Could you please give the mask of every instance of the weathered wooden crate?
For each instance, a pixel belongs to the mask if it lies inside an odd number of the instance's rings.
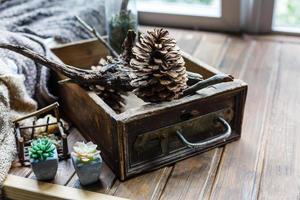
[[[118,114],[105,103],[95,93],[87,91],[75,84],[66,84],[58,86],[61,104],[67,116],[78,128],[86,139],[97,143],[101,149],[103,158],[120,179],[124,180],[139,173],[155,169],[222,145],[240,138],[244,108],[247,91],[247,86],[243,81],[235,79],[234,81],[219,84],[200,90],[194,95],[185,97],[178,100],[156,104],[146,104],[129,108],[125,112]],[[82,68],[86,68],[96,64],[100,58],[107,55],[108,51],[102,44],[95,40],[89,40],[63,46],[53,49],[54,54],[65,63]],[[205,79],[221,72],[214,68],[185,54],[184,55],[187,69],[202,74]],[[221,117],[227,122],[216,121]],[[58,75],[60,80],[64,76]]]

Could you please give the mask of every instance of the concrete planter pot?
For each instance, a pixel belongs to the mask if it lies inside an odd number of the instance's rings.
[[[75,156],[72,156],[72,161],[76,172],[79,178],[81,185],[89,185],[98,182],[100,177],[102,164],[103,162],[101,156],[99,155],[96,159],[90,162],[84,163],[80,162]]]
[[[51,180],[55,178],[57,172],[58,166],[58,156],[56,148],[52,157],[48,157],[46,160],[42,160],[30,159],[31,165],[32,165],[32,169],[38,181],[39,180]]]

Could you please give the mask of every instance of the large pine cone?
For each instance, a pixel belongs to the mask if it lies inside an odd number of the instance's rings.
[[[125,92],[111,88],[109,88],[99,85],[91,85],[90,84],[89,89],[93,91],[108,105],[115,111],[120,114],[123,110],[124,112],[125,99],[121,96],[126,94],[125,93]],[[104,59],[102,59],[100,60],[98,65],[96,66],[92,66],[91,69],[94,70],[102,70],[100,69],[110,64],[112,64],[118,61],[115,59],[109,56],[108,56],[106,60]]]
[[[176,43],[175,39],[169,37],[169,34],[167,30],[160,29],[156,29],[153,31],[149,31],[147,35],[141,35],[138,42],[132,50],[133,57],[130,62],[130,66],[136,71],[136,78],[130,83],[138,88],[134,91],[136,95],[147,102],[157,102],[168,101],[179,98],[184,90],[187,86],[187,80],[188,80],[184,61],[180,52],[180,50]]]

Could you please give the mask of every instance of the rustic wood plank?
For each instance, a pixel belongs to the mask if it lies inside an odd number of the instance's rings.
[[[215,199],[221,198],[224,199],[256,199],[258,194],[258,184],[261,173],[263,160],[263,149],[266,143],[266,139],[264,130],[265,122],[272,107],[272,97],[275,91],[276,79],[278,72],[278,61],[280,48],[280,44],[262,41],[258,43],[257,41],[252,41],[251,47],[248,57],[246,57],[242,66],[240,77],[246,81],[249,85],[249,89],[244,119],[242,138],[239,142],[226,145],[215,181],[211,193],[210,198]]]
[[[228,35],[216,33],[210,33],[208,34],[203,34],[202,37],[201,42],[198,46],[195,51],[192,55],[202,61],[216,68],[218,68],[220,64],[224,57],[224,53],[226,52],[228,45],[230,41],[227,36]]]
[[[211,185],[217,170],[218,163],[220,159],[222,152],[222,148],[218,148],[218,149],[207,152],[198,156],[193,157],[183,161],[176,163],[171,176],[161,197],[161,199],[194,199],[205,199],[205,197],[210,190]]]
[[[272,96],[273,105],[269,113],[268,119],[265,123],[266,146],[263,152],[264,156],[263,161],[263,171],[259,191],[259,199],[300,199],[300,182],[299,178],[300,170],[300,159],[299,155],[300,149],[300,137],[299,133],[300,127],[300,120],[298,116],[300,109],[300,81],[299,77],[300,73],[299,68],[300,59],[299,54],[300,50],[300,46],[295,44],[289,44],[285,43],[282,45],[279,63],[279,72],[276,81],[276,88],[274,96]]]
[[[164,168],[136,177],[124,182],[121,182],[117,181],[115,185],[111,190],[109,194],[111,194],[115,196],[119,196],[131,199],[141,200],[148,199],[158,199],[165,185],[170,173],[171,173],[172,167],[164,167]]]
[[[169,32],[172,36],[173,32],[182,32],[182,34],[180,38],[175,38],[177,41],[178,46],[185,52],[189,54],[193,54],[198,46],[202,39],[202,34],[196,31],[184,30],[178,31],[178,29]]]
[[[246,67],[244,67],[246,61],[250,60],[248,58],[251,54],[252,48],[254,47],[254,43],[253,40],[246,40],[241,37],[230,36],[228,39],[229,44],[223,60],[222,60],[218,69],[223,72],[226,73],[233,75],[236,78],[240,78],[245,75],[244,74]]]
[[[87,191],[77,189],[54,184],[36,181],[30,179],[12,175],[9,175],[5,181],[3,187],[3,193],[5,197],[11,199],[33,200],[56,199],[54,200],[61,199],[61,200],[68,199],[80,200],[84,199],[87,200],[91,199],[98,200],[113,200],[124,199],[121,198],[103,194]]]

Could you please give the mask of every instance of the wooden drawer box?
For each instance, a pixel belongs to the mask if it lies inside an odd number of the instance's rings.
[[[241,128],[247,89],[247,85],[242,81],[236,79],[232,82],[228,82],[215,85],[198,91],[197,94],[169,102],[157,104],[146,104],[129,108],[122,113],[118,114],[107,105],[95,93],[87,91],[75,84],[58,85],[61,106],[67,116],[78,128],[86,139],[97,143],[101,149],[103,158],[120,179],[124,180],[139,173],[155,169],[186,158],[199,153],[225,144],[239,138],[241,134]],[[53,49],[54,54],[62,61],[67,64],[79,67],[86,68],[97,63],[100,58],[106,56],[108,52],[102,44],[95,40],[87,40]],[[188,55],[184,54],[187,69],[201,74],[206,78],[210,77],[220,72],[204,63],[193,59]],[[197,143],[197,148],[193,147],[194,143]],[[65,78],[58,74],[59,79]]]

